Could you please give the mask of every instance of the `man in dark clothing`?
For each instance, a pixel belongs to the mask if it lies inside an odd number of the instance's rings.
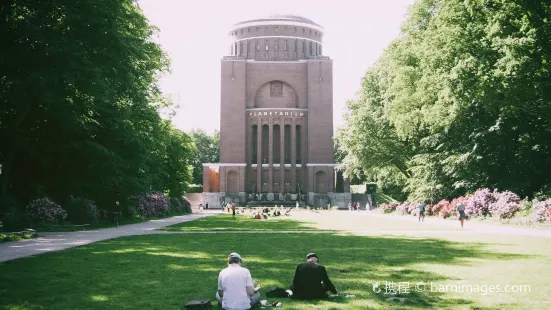
[[[329,279],[327,272],[324,266],[318,263],[318,256],[314,253],[307,254],[307,262],[299,264],[296,269],[291,290],[293,293],[293,298],[306,299],[311,299],[328,298],[327,291],[331,291],[333,294],[337,294],[337,290]]]

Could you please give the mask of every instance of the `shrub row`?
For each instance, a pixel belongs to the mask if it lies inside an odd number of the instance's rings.
[[[443,218],[457,217],[456,206],[460,203],[464,204],[466,214],[471,217],[492,217],[502,219],[511,219],[523,208],[531,208],[531,217],[534,222],[542,222],[546,220],[551,221],[551,198],[544,200],[535,200],[533,201],[521,200],[519,196],[512,192],[508,191],[501,192],[485,188],[477,190],[474,194],[459,197],[452,200],[451,202],[445,199],[438,201],[435,205],[428,204],[426,207],[426,214]],[[397,212],[401,214],[408,214],[417,215],[417,207],[420,203],[410,202],[405,202],[401,203],[386,203],[380,205],[379,211],[384,213]]]
[[[31,223],[52,224],[61,224],[67,222],[74,224],[93,224],[101,217],[108,218],[110,212],[103,210],[100,211],[93,201],[79,197],[70,197],[65,209],[47,197],[31,201],[25,209],[5,214],[1,221],[0,229],[4,231],[16,231],[31,227]],[[170,214],[183,213],[191,213],[191,204],[186,198],[170,198],[161,193],[151,193],[137,196],[126,201],[121,208],[125,208],[124,216],[129,217],[139,216],[144,218],[163,216]]]

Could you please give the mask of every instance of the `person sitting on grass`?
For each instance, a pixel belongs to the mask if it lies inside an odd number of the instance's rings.
[[[328,297],[327,290],[337,295],[337,290],[330,280],[324,266],[318,263],[319,259],[316,253],[309,253],[306,257],[307,261],[297,265],[291,289],[293,293],[292,297],[300,299],[322,299]]]
[[[241,256],[237,253],[231,253],[228,257],[228,267],[224,269],[219,273],[218,282],[218,291],[216,295],[216,298],[219,304],[223,309],[230,310],[246,310],[251,308],[260,302],[260,293],[255,290],[256,282],[252,280],[250,271],[246,268],[242,267],[242,263]]]

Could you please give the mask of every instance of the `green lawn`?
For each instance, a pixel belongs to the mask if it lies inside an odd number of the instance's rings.
[[[161,230],[172,231],[233,231],[252,230],[256,231],[279,230],[311,230],[315,229],[314,223],[305,221],[303,222],[296,221],[284,216],[276,217],[271,216],[266,220],[259,220],[251,219],[252,214],[238,214],[234,220],[231,214],[221,214],[212,216],[192,221],[161,228]]]
[[[288,287],[293,275],[295,264],[302,261],[306,253],[313,251],[317,252],[341,294],[354,294],[357,298],[349,299],[341,297],[329,301],[307,302],[279,299],[287,309],[548,309],[551,302],[551,291],[548,285],[551,272],[551,253],[550,240],[544,238],[464,233],[442,227],[443,231],[426,238],[392,235],[384,231],[378,236],[358,236],[341,233],[313,234],[178,234],[125,237],[38,256],[0,263],[0,309],[177,309],[193,298],[213,298],[216,289],[218,272],[224,267],[228,253],[236,251],[242,255],[245,264],[264,291],[274,287]],[[437,285],[449,284],[492,285],[530,285],[530,293],[446,293],[430,291],[430,282]],[[386,281],[396,285],[409,283],[410,291],[399,296],[407,299],[405,303],[385,301],[390,296],[383,293]],[[214,229],[224,223],[224,217],[213,217],[209,220],[196,221]],[[428,283],[423,292],[415,291],[414,284],[421,281]],[[375,282],[381,283],[383,291],[377,294],[371,289]],[[378,219],[377,223],[386,228],[392,219]],[[416,225],[422,234],[423,225]],[[258,224],[246,222],[245,227]]]

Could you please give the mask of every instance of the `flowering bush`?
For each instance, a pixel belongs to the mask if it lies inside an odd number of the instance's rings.
[[[444,199],[442,199],[436,204],[432,206],[431,213],[435,216],[440,216],[440,214],[443,209],[447,209],[449,205],[450,204],[448,200]]]
[[[76,197],[76,198],[71,196],[67,205],[68,220],[75,224],[90,224],[96,222],[99,216],[99,211],[97,207],[93,201],[84,198]]]
[[[448,204],[443,206],[441,210],[440,211],[439,216],[443,218],[455,217],[458,215],[457,211],[454,206],[450,203]]]
[[[493,192],[495,201],[488,206],[488,210],[490,214],[494,217],[498,217],[502,219],[507,219],[512,218],[514,214],[520,210],[520,197],[514,193],[506,191],[499,193],[496,191]]]
[[[408,205],[407,203],[401,203],[403,204],[399,204],[396,208],[396,211],[403,215],[405,214],[409,214],[408,207],[407,209]]]
[[[389,213],[395,211],[399,204],[394,202],[390,203],[384,203],[380,205],[378,209],[382,211],[384,213]]]
[[[465,206],[465,210],[466,214],[472,217],[479,217],[490,216],[502,219],[510,219],[518,213],[524,206],[524,213],[531,211],[534,221],[540,222],[548,219],[551,223],[551,198],[541,202],[534,201],[532,209],[532,203],[525,201],[521,201],[520,197],[514,193],[509,191],[499,192],[496,190],[491,191],[486,188],[477,190],[474,194],[455,198],[451,202],[444,199],[433,205],[426,205],[427,214],[443,218],[458,217],[457,205],[461,203]],[[418,203],[414,202],[404,202],[402,203],[389,203],[380,205],[379,210],[387,213],[396,211],[402,214],[408,214],[417,215]]]
[[[406,209],[408,212],[408,214],[415,215],[419,214],[418,213],[418,207],[419,203],[416,203],[415,202],[407,204]]]
[[[37,221],[47,223],[59,223],[67,218],[67,214],[65,210],[60,206],[55,203],[48,198],[42,198],[31,201],[27,208],[30,217]]]
[[[494,193],[498,191],[491,192],[489,189],[485,188],[484,189],[480,189],[476,191],[474,195],[471,197],[466,205],[466,213],[474,217],[485,216],[489,215],[489,208],[490,204],[494,203],[496,200]]]
[[[551,216],[551,210],[551,198],[548,199],[543,201],[534,201],[532,209],[532,219],[536,222],[541,222],[545,221],[546,217],[549,221],[549,216]]]
[[[169,205],[168,198],[164,194],[160,193],[153,193],[149,194],[142,195],[137,197],[138,207],[138,212],[140,215],[145,217],[160,216],[167,214],[169,209]]]
[[[456,198],[455,198],[450,202],[448,206],[444,207],[442,211],[440,212],[440,216],[444,218],[453,217],[458,217],[457,206],[458,204],[462,204],[466,207],[468,202],[471,197],[470,195],[466,195],[468,196],[463,196]]]

